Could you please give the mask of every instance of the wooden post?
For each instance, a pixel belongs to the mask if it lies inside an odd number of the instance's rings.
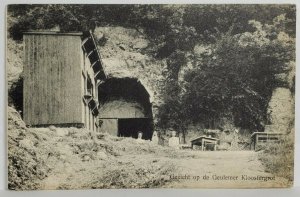
[[[256,147],[258,142],[258,134],[256,134],[255,139],[254,151],[256,151]]]
[[[204,138],[202,138],[202,151],[204,151]]]

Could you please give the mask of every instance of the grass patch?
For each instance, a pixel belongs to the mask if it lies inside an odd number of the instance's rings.
[[[294,138],[292,134],[285,136],[280,142],[276,143],[268,143],[261,147],[263,151],[259,154],[259,158],[262,162],[266,169],[266,172],[274,174],[276,176],[282,177],[287,179],[289,184],[287,185],[292,186],[294,178]]]

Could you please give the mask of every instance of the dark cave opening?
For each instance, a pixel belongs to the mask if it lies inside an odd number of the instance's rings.
[[[104,122],[108,119],[116,119],[117,135],[123,137],[130,137],[137,138],[139,132],[143,132],[143,139],[151,139],[153,131],[153,120],[151,103],[149,94],[145,88],[140,82],[140,81],[134,78],[110,78],[103,83],[99,85],[98,89],[99,105],[100,103],[99,114],[99,118]],[[105,128],[108,130],[116,126],[112,125]],[[115,133],[114,131],[109,133]]]

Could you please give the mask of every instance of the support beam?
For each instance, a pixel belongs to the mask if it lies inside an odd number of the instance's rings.
[[[88,58],[92,53],[94,53],[95,52],[95,49],[91,50],[87,55]]]
[[[96,63],[100,61],[98,60],[94,62],[93,62],[91,66],[93,68]]]
[[[86,38],[82,41],[82,46],[86,45],[85,44],[91,37],[90,36]]]

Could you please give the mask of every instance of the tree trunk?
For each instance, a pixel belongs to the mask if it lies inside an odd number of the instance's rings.
[[[186,136],[186,129],[183,127],[181,127],[181,129],[183,140],[184,145],[186,142],[186,138],[185,140]]]

